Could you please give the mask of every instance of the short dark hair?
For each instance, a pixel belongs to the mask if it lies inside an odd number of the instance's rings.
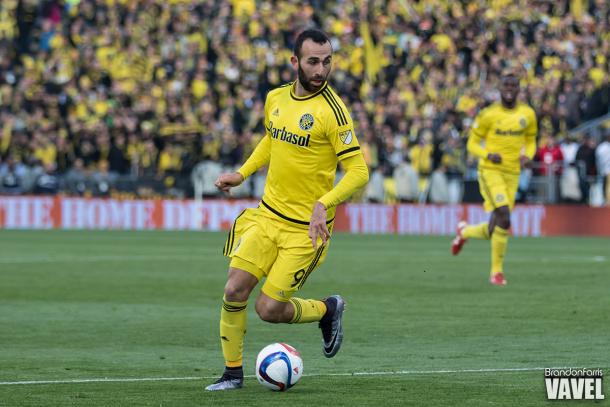
[[[300,53],[302,48],[303,42],[308,39],[310,39],[315,42],[321,45],[325,44],[327,42],[331,42],[327,34],[321,30],[317,29],[308,29],[301,32],[298,36],[295,42],[294,49],[294,55],[300,58]]]
[[[522,70],[519,66],[515,65],[510,65],[504,68],[503,68],[501,72],[501,76],[502,80],[504,80],[511,77],[515,78],[519,80],[521,79]]]

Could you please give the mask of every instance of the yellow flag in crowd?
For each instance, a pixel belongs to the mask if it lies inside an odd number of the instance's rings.
[[[382,69],[383,53],[383,44],[380,40],[377,44],[375,44],[371,35],[370,28],[368,22],[364,21],[360,25],[360,34],[364,42],[365,66],[366,75],[371,82],[376,82],[378,72]]]
[[[575,19],[579,20],[582,18],[584,10],[588,7],[588,3],[587,0],[571,0],[570,4],[570,8],[571,12]]]

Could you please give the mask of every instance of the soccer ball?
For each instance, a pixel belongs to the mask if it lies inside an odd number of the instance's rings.
[[[273,343],[263,348],[258,354],[256,364],[256,376],[259,382],[264,386],[275,391],[286,391],[297,383],[302,376],[303,368],[303,363],[299,352],[291,346],[284,343]]]

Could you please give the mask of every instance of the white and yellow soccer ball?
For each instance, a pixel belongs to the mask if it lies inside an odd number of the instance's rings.
[[[299,352],[293,347],[284,343],[273,343],[265,347],[258,353],[256,364],[256,376],[259,382],[264,386],[275,391],[285,391],[292,387],[298,382],[302,375],[303,371],[303,362]]]

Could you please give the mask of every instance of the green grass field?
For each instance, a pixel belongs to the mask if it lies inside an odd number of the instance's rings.
[[[202,388],[221,372],[223,362],[217,333],[220,303],[228,262],[220,255],[226,234],[148,232],[0,231],[0,406],[405,406],[480,406],[609,405],[608,399],[602,402],[547,402],[542,367],[576,367],[599,368],[610,374],[610,239],[585,238],[511,239],[506,268],[509,286],[499,288],[488,284],[489,242],[470,241],[459,258],[449,255],[449,238],[335,235],[327,261],[308,280],[301,295],[310,299],[341,292],[349,304],[344,319],[346,337],[341,352],[333,359],[323,358],[317,325],[273,325],[260,321],[250,305],[245,351],[246,384],[244,390],[221,393],[205,393]],[[260,348],[274,341],[285,341],[301,351],[306,373],[299,384],[286,393],[271,392],[259,385],[253,375],[255,357]],[[610,398],[610,380],[605,380],[604,393]]]

